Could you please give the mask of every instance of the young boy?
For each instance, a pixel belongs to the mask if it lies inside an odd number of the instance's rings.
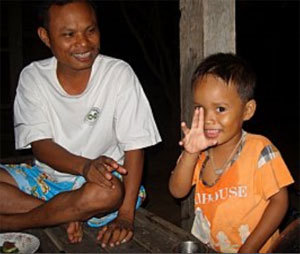
[[[256,103],[252,96],[255,84],[255,76],[246,63],[238,57],[232,54],[219,53],[205,59],[196,70],[192,79],[195,110],[190,130],[183,121],[182,126],[184,137],[179,143],[184,149],[170,178],[169,187],[171,194],[177,198],[185,197],[195,185],[195,217],[191,232],[203,242],[219,252],[233,253],[238,252],[245,253],[266,252],[278,234],[278,227],[288,208],[288,195],[286,186],[294,182],[279,152],[269,140],[263,136],[247,133],[242,129],[243,123],[252,117],[256,108]]]
[[[136,201],[142,202],[143,190],[139,192],[142,174],[144,157],[143,148],[158,143],[160,138],[148,101],[135,74],[129,65],[123,61],[99,54],[100,38],[95,10],[89,1],[79,0],[52,0],[45,4],[44,25],[38,28],[38,34],[43,43],[50,48],[54,56],[48,59],[37,61],[24,68],[20,76],[14,107],[16,149],[32,148],[36,161],[33,167],[21,165],[0,165],[0,231],[16,231],[30,228],[50,226],[68,223],[67,231],[69,239],[72,243],[80,242],[82,238],[81,222],[88,220],[91,226],[101,226],[110,222],[100,230],[97,238],[101,241],[103,247],[116,245],[129,241],[132,237]],[[112,171],[123,173],[123,182],[113,175]]]

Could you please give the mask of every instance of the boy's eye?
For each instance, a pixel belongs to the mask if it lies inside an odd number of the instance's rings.
[[[219,107],[217,107],[216,111],[217,109],[217,112],[221,113],[227,110],[226,109],[226,108],[221,106]]]

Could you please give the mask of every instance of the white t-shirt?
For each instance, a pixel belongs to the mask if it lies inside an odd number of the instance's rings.
[[[89,82],[84,92],[79,95],[70,95],[60,86],[56,73],[57,61],[55,57],[32,63],[23,69],[20,76],[14,106],[14,122],[16,149],[23,149],[30,148],[31,142],[49,138],[70,152],[87,158],[94,159],[101,155],[105,155],[114,159],[122,165],[124,158],[124,151],[138,149],[153,145],[161,141],[152,113],[149,103],[135,74],[129,65],[123,61],[102,55],[98,55],[93,65]],[[75,176],[59,172],[38,161],[36,163],[40,166],[51,176],[58,181],[73,181]]]

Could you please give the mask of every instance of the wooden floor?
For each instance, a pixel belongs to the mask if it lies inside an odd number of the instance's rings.
[[[29,230],[27,232],[37,236],[40,240],[41,244],[38,252],[43,253],[170,253],[178,252],[177,246],[183,241],[187,241],[189,240],[197,242],[199,248],[197,252],[202,253],[210,253],[214,252],[211,250],[196,239],[193,235],[153,214],[142,208],[141,208],[136,212],[135,227],[135,232],[133,240],[128,243],[112,248],[101,248],[99,244],[96,241],[97,229],[84,226],[84,237],[82,242],[78,244],[70,244],[67,239],[65,230],[61,227],[54,227],[50,228]]]

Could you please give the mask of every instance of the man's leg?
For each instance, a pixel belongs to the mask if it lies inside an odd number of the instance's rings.
[[[61,193],[50,200],[38,206],[27,212],[15,214],[0,214],[0,229],[4,231],[25,230],[23,229],[47,226],[51,226],[74,221],[82,221],[87,219],[98,213],[103,213],[118,209],[122,201],[124,193],[123,187],[118,179],[114,178],[113,180],[115,187],[114,189],[108,188],[104,188],[98,185],[91,183],[84,184],[80,189]]]
[[[1,195],[0,202],[0,214],[4,214],[21,213],[27,212],[44,203],[44,201],[29,195],[25,193],[18,189],[17,184],[15,181],[7,171],[1,168],[0,169],[0,197]]]

